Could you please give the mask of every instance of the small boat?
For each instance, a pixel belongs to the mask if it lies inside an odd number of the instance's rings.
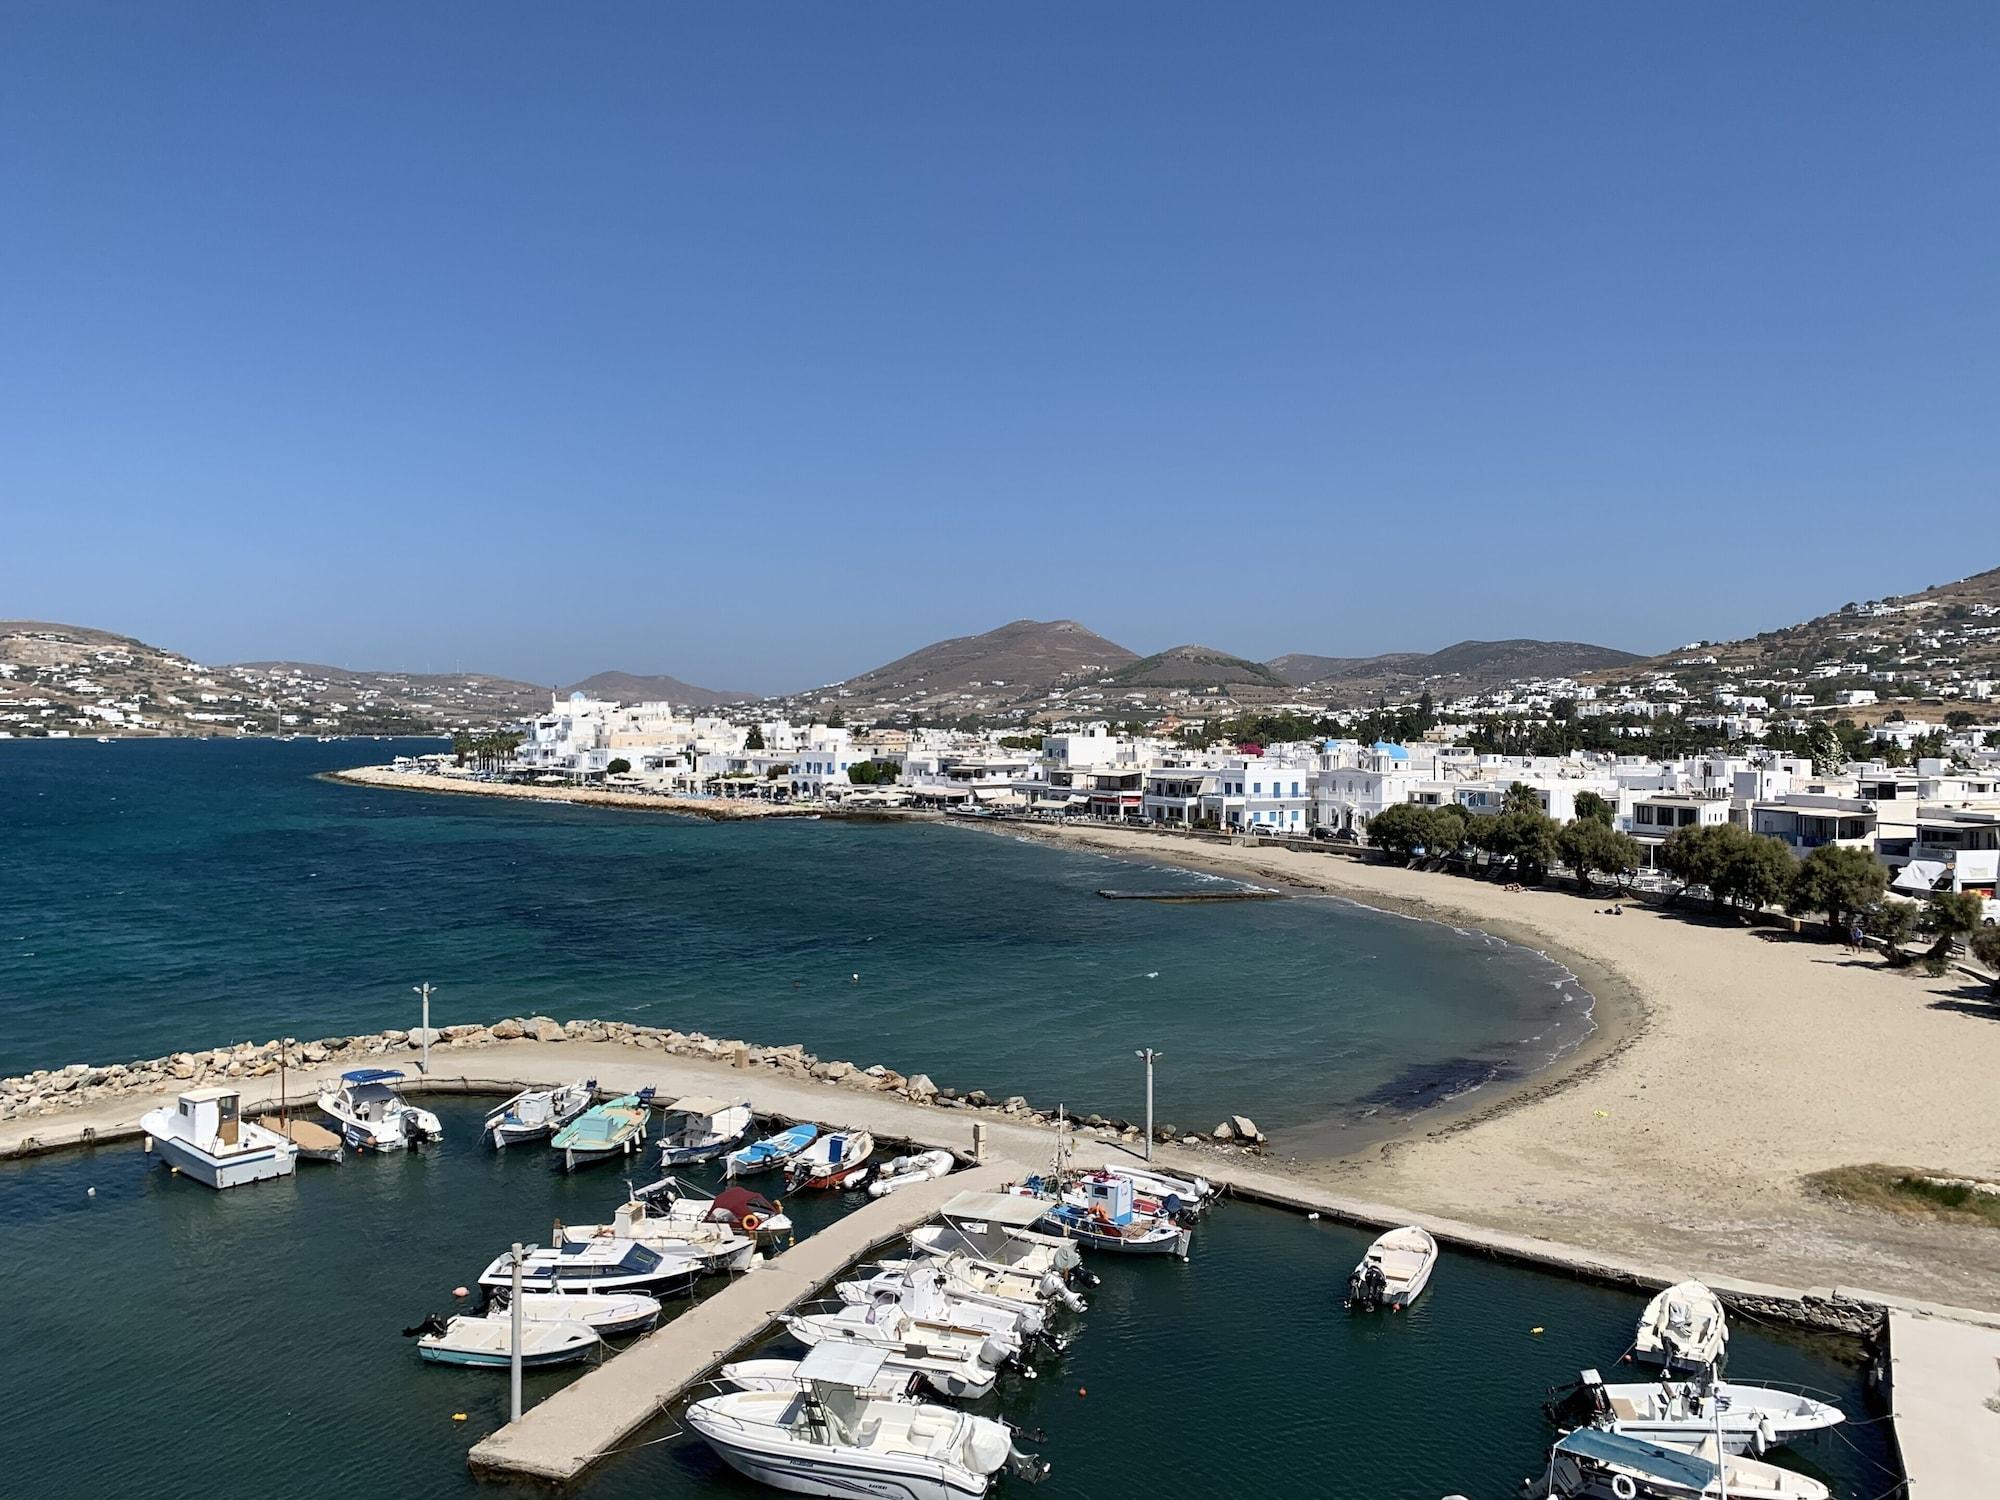
[[[726,1173],[731,1176],[747,1175],[781,1167],[813,1142],[819,1134],[819,1126],[809,1123],[798,1123],[790,1126],[766,1138],[730,1152],[725,1159]]]
[[[651,1295],[635,1292],[605,1293],[523,1291],[520,1301],[523,1321],[581,1323],[603,1338],[618,1338],[645,1332],[656,1325],[662,1313],[662,1303]],[[512,1319],[512,1288],[486,1288],[479,1316],[495,1319]]]
[[[1081,1179],[1083,1203],[1070,1201],[1068,1197],[1049,1198],[1055,1184],[1035,1177],[1015,1193],[1040,1199],[1049,1204],[1040,1224],[1052,1234],[1072,1238],[1085,1247],[1126,1254],[1164,1254],[1187,1258],[1192,1235],[1185,1225],[1172,1218],[1142,1214],[1134,1208],[1134,1188],[1129,1179],[1101,1173]]]
[[[799,1373],[802,1361],[782,1358],[759,1358],[723,1364],[719,1372],[722,1379],[739,1390],[754,1391],[796,1391],[804,1388],[805,1380]],[[879,1399],[914,1399],[922,1378],[914,1372],[899,1367],[885,1358],[881,1373],[866,1389],[866,1393]]]
[[[1403,1311],[1426,1289],[1440,1252],[1434,1237],[1418,1226],[1406,1226],[1386,1232],[1375,1240],[1349,1277],[1345,1304],[1349,1309]]]
[[[239,1117],[240,1091],[225,1087],[194,1089],[179,1096],[175,1108],[150,1110],[140,1118],[146,1152],[156,1154],[181,1173],[217,1190],[292,1175],[299,1149],[283,1135]]]
[[[403,1330],[406,1336],[416,1337],[419,1356],[428,1362],[475,1367],[509,1367],[514,1349],[511,1318],[495,1318],[461,1315],[446,1319],[434,1314],[416,1327]],[[546,1367],[579,1362],[601,1345],[598,1333],[581,1322],[523,1320],[521,1339],[521,1361],[524,1367]]]
[[[875,1307],[841,1306],[832,1311],[788,1315],[782,1320],[793,1337],[810,1348],[821,1344],[860,1345],[884,1351],[896,1365],[918,1372],[935,1391],[955,1399],[978,1399],[993,1390],[999,1368],[1014,1357],[1006,1342],[979,1331],[918,1322],[897,1306]]]
[[[1549,1470],[1543,1479],[1529,1481],[1523,1492],[1540,1500],[1722,1500],[1725,1495],[1731,1500],[1832,1500],[1827,1486],[1807,1476],[1750,1458],[1718,1456],[1712,1435],[1699,1449],[1672,1447],[1593,1428],[1581,1428],[1560,1438],[1551,1451]]]
[[[878,1166],[875,1177],[866,1186],[870,1197],[883,1197],[907,1186],[947,1176],[956,1164],[953,1154],[947,1150],[938,1149],[894,1158]]]
[[[834,1190],[854,1185],[869,1171],[868,1162],[874,1151],[873,1136],[865,1130],[824,1133],[791,1159],[785,1168],[790,1189]]]
[[[1661,1366],[1669,1372],[1719,1367],[1726,1352],[1728,1333],[1723,1305],[1714,1292],[1698,1281],[1686,1281],[1666,1288],[1653,1298],[1638,1322],[1632,1353],[1635,1360]]]
[[[342,1161],[345,1155],[344,1143],[340,1135],[312,1121],[301,1119],[286,1119],[275,1127],[276,1132],[291,1142],[297,1149],[299,1159],[335,1163]]]
[[[442,1124],[434,1113],[406,1103],[390,1085],[405,1075],[398,1069],[364,1068],[343,1071],[337,1083],[323,1089],[317,1100],[318,1108],[337,1123],[344,1143],[356,1151],[401,1150],[422,1140],[436,1140],[443,1136]]]
[[[530,1247],[524,1255],[521,1284],[525,1290],[570,1293],[644,1292],[656,1296],[674,1296],[691,1291],[702,1269],[699,1258],[690,1254],[671,1253],[636,1241],[612,1238],[595,1238],[548,1248]],[[511,1290],[513,1276],[512,1251],[501,1253],[478,1278],[481,1286]]]
[[[937,1256],[960,1252],[1002,1271],[1039,1276],[1050,1273],[1091,1282],[1096,1277],[1082,1268],[1078,1246],[1071,1240],[1035,1232],[1030,1227],[1040,1222],[1046,1206],[1039,1200],[1006,1193],[969,1191],[958,1193],[940,1209],[940,1222],[913,1230],[908,1239],[915,1255]]]
[[[1048,1313],[1040,1301],[962,1295],[947,1275],[921,1268],[898,1270],[883,1269],[865,1278],[842,1281],[835,1286],[839,1302],[858,1307],[897,1306],[921,1323],[988,1332],[1004,1341],[1015,1358],[1047,1331]]]
[[[653,1090],[649,1087],[635,1094],[624,1095],[592,1107],[554,1133],[550,1147],[561,1155],[566,1171],[627,1155],[642,1149],[650,1116]]]
[[[748,1101],[731,1104],[717,1098],[690,1096],[678,1100],[666,1112],[659,1143],[665,1168],[713,1161],[745,1140],[755,1125]]]
[[[731,1225],[742,1233],[762,1241],[791,1236],[794,1226],[780,1204],[749,1189],[733,1185],[723,1189],[712,1202],[709,1212],[709,1221]]]
[[[791,1493],[837,1497],[872,1495],[907,1500],[975,1500],[986,1493],[994,1476],[1006,1469],[1032,1481],[1046,1473],[1047,1465],[1018,1451],[1006,1424],[943,1407],[872,1395],[888,1360],[878,1351],[827,1346],[813,1349],[797,1366],[802,1389],[730,1392],[699,1400],[688,1408],[687,1421],[731,1467],[751,1479]]]
[[[1557,1394],[1545,1407],[1551,1419],[1563,1427],[1595,1427],[1648,1441],[1693,1447],[1718,1432],[1728,1453],[1759,1455],[1809,1433],[1830,1429],[1845,1420],[1841,1409],[1806,1395],[1757,1386],[1707,1380],[1637,1382],[1606,1385],[1596,1370],[1584,1370],[1578,1382]]]
[[[972,1257],[959,1250],[937,1255],[919,1255],[901,1259],[884,1259],[875,1263],[879,1271],[907,1273],[921,1270],[944,1276],[953,1296],[1010,1307],[1060,1304],[1078,1313],[1086,1310],[1086,1302],[1070,1288],[1063,1274],[1052,1270],[1036,1274]]]
[[[588,1109],[595,1094],[595,1080],[583,1080],[564,1088],[523,1090],[487,1115],[481,1129],[497,1150],[516,1143],[544,1138],[560,1129]]]
[[[727,1223],[704,1217],[710,1200],[686,1199],[668,1200],[665,1209],[655,1212],[654,1201],[636,1195],[616,1210],[609,1224],[567,1225],[557,1220],[551,1240],[557,1244],[612,1238],[633,1240],[669,1254],[685,1254],[698,1258],[704,1272],[713,1273],[749,1270],[756,1253],[756,1238]]]
[[[1129,1179],[1140,1197],[1159,1204],[1162,1210],[1170,1214],[1186,1210],[1198,1213],[1207,1210],[1219,1191],[1203,1177],[1182,1177],[1152,1170],[1118,1165],[1107,1165],[1102,1171]]]

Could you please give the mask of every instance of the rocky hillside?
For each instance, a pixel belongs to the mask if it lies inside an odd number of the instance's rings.
[[[619,671],[605,671],[563,688],[561,692],[581,691],[591,697],[629,703],[665,701],[679,706],[702,708],[751,700],[759,695],[738,691],[718,690],[694,685],[664,674],[636,674]]]
[[[1137,660],[1109,675],[1111,684],[1120,688],[1182,689],[1204,697],[1250,699],[1289,693],[1291,684],[1271,667],[1209,647],[1189,643]]]
[[[1287,681],[1312,696],[1347,706],[1381,697],[1401,698],[1429,689],[1440,698],[1482,692],[1514,683],[1576,676],[1640,660],[1635,654],[1589,643],[1524,639],[1464,641],[1431,653],[1392,653],[1357,659],[1298,654],[1279,657],[1266,664]]]

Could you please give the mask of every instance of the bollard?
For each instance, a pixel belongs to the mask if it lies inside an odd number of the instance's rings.
[[[972,1160],[975,1165],[984,1165],[986,1140],[986,1127],[984,1122],[974,1121],[972,1127]]]

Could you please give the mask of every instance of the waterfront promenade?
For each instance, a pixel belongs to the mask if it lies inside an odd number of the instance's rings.
[[[468,1459],[475,1472],[566,1483],[671,1407],[722,1364],[762,1336],[783,1315],[812,1299],[851,1265],[935,1218],[942,1206],[962,1191],[995,1191],[1022,1178],[1025,1168],[1002,1160],[915,1185],[853,1211],[710,1296],[526,1412],[474,1446]]]

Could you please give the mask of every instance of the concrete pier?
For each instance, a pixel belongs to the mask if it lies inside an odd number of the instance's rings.
[[[962,1191],[993,1191],[1024,1176],[1026,1169],[1014,1163],[998,1162],[911,1186],[854,1211],[693,1307],[472,1447],[468,1461],[475,1472],[567,1483],[670,1407],[723,1362],[765,1334],[781,1315],[816,1296],[853,1264],[935,1218],[941,1206]]]
[[[1912,1500],[1989,1500],[2000,1492],[2000,1330],[1892,1309],[1890,1313],[1890,1385],[1895,1431]]]

